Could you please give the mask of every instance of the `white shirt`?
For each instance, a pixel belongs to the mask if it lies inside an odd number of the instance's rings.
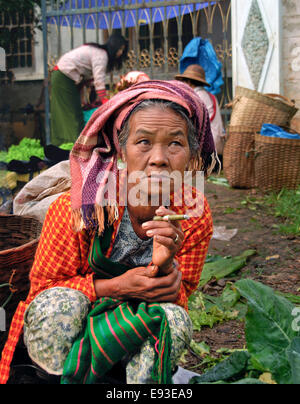
[[[215,117],[211,123],[211,127],[216,149],[218,154],[223,154],[224,143],[225,137],[225,133],[219,105],[216,98],[216,112]],[[213,101],[208,93],[204,88],[199,86],[194,88],[194,90],[201,99],[206,106],[208,110],[210,118],[212,118],[214,114],[214,105]]]
[[[94,79],[94,84],[96,91],[105,89],[106,72],[108,61],[108,53],[103,49],[87,45],[83,45],[68,52],[61,57],[58,62],[57,65],[60,71],[78,84],[83,80],[87,80]]]

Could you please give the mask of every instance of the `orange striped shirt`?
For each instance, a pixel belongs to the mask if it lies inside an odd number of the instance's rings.
[[[0,384],[6,383],[9,377],[10,366],[15,349],[23,330],[23,321],[25,310],[35,297],[44,290],[54,287],[68,287],[83,292],[93,303],[97,299],[94,286],[94,274],[88,263],[88,256],[91,245],[92,236],[87,230],[80,233],[74,233],[71,227],[71,212],[70,193],[65,193],[52,204],[47,212],[35,258],[30,274],[31,287],[26,301],[20,303],[13,318],[6,344],[3,350],[0,365]],[[176,303],[187,310],[188,298],[196,290],[199,283],[209,244],[213,231],[211,212],[205,197],[203,214],[181,223],[185,238],[181,249],[176,257],[182,274],[181,288]],[[122,217],[124,210],[121,206],[119,219],[114,224],[114,230],[110,247],[106,255],[110,255]],[[183,208],[171,207],[178,214],[185,213]]]

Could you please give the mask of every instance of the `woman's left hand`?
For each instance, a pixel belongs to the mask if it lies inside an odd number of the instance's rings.
[[[180,221],[147,221],[142,226],[146,231],[147,237],[153,237],[153,250],[152,263],[160,268],[160,274],[169,274],[173,269],[173,261],[177,253],[180,249],[184,238],[184,234],[181,228]],[[157,216],[173,215],[177,213],[162,206],[158,208],[155,212]]]

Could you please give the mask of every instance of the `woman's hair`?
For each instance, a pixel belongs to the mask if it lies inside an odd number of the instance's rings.
[[[109,58],[107,68],[107,72],[111,72],[115,67],[118,71],[122,67],[123,61],[127,58],[128,46],[126,39],[122,36],[118,34],[112,34],[104,45],[102,45],[93,42],[85,44],[91,46],[98,48],[104,49],[107,53]],[[124,50],[120,58],[116,58],[117,53],[122,46],[124,46]]]
[[[143,101],[134,108],[124,123],[119,134],[119,141],[121,148],[125,147],[129,136],[130,128],[129,122],[131,116],[139,111],[144,110],[150,108],[158,107],[163,110],[168,109],[172,110],[179,115],[186,121],[188,129],[188,139],[191,155],[192,157],[196,157],[199,149],[199,143],[197,137],[196,130],[191,120],[188,115],[188,113],[185,108],[176,103],[165,100],[155,99],[151,99]]]

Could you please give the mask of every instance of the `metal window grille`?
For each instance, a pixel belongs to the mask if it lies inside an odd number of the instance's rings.
[[[33,66],[33,31],[34,13],[31,9],[27,14],[19,13],[11,14],[0,12],[0,29],[4,35],[4,37],[6,32],[9,36],[10,40],[6,42],[5,46],[7,70],[18,68],[29,68]],[[9,80],[8,73],[2,75],[2,80]]]

